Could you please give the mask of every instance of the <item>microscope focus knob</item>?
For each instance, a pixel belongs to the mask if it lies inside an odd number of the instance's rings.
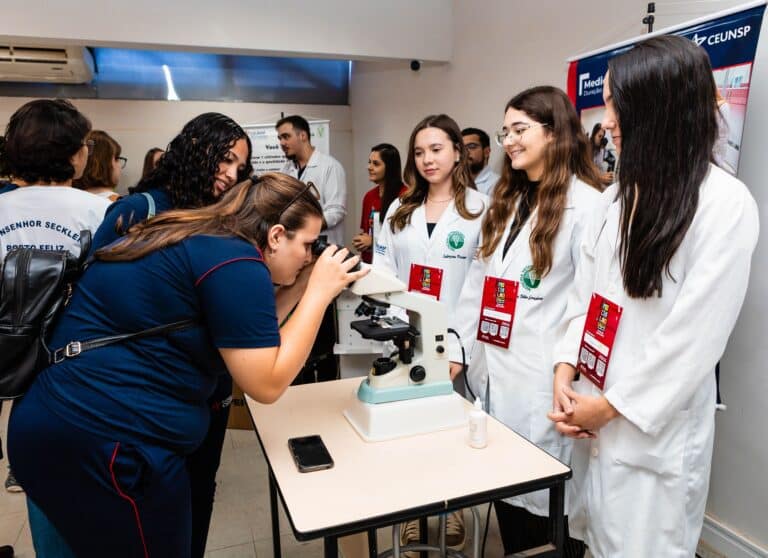
[[[412,381],[417,383],[423,381],[426,377],[426,370],[422,365],[417,365],[410,369],[410,377]]]

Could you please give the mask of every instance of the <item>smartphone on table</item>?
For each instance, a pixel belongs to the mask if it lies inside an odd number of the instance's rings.
[[[311,472],[331,468],[334,464],[333,460],[319,435],[311,435],[302,437],[290,438],[288,442],[289,449],[295,462],[299,472]]]

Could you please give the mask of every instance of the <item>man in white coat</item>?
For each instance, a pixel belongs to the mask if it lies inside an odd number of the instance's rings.
[[[276,125],[280,146],[288,160],[280,171],[306,183],[311,181],[319,192],[326,228],[323,233],[327,235],[329,242],[341,247],[344,243],[343,223],[346,213],[346,181],[344,169],[340,163],[330,155],[321,152],[311,145],[311,132],[307,120],[297,114],[281,118]]]
[[[304,182],[314,184],[319,195],[325,223],[322,234],[326,235],[329,243],[342,247],[344,243],[343,221],[346,214],[346,182],[344,168],[335,158],[321,152],[311,145],[311,135],[309,123],[301,115],[291,115],[281,119],[275,124],[280,145],[288,160],[281,171]],[[337,359],[332,351],[337,339],[335,305],[331,304],[327,309],[307,364],[294,383],[310,383],[316,381],[327,381],[337,379],[339,371]]]
[[[478,191],[488,196],[492,196],[493,190],[499,179],[500,175],[493,171],[488,164],[491,150],[490,143],[490,138],[486,132],[478,128],[469,127],[462,130],[463,143],[467,151],[468,160],[473,180]]]

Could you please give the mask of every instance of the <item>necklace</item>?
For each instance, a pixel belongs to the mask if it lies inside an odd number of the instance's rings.
[[[429,202],[438,203],[445,203],[449,202],[453,200],[453,198],[448,198],[444,200],[437,200],[427,197],[427,201]]]

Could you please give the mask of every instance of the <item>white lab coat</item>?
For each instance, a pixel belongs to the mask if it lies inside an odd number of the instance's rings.
[[[346,214],[346,183],[345,172],[341,164],[333,157],[323,153],[315,148],[300,178],[298,175],[299,169],[295,162],[288,160],[280,171],[306,183],[311,181],[317,188],[320,194],[320,202],[323,209],[324,218],[327,224],[327,229],[321,233],[327,235],[329,242],[341,246],[345,244],[343,220]]]
[[[538,213],[534,210],[502,260],[503,247],[508,236],[512,218],[505,224],[505,232],[494,254],[486,260],[476,259],[473,263],[451,320],[453,328],[459,332],[469,360],[468,380],[475,395],[485,402],[490,414],[563,462],[569,463],[572,441],[558,433],[546,415],[552,408],[552,355],[567,302],[567,292],[573,280],[583,231],[598,206],[601,195],[599,191],[573,177],[567,195],[567,200],[558,232],[554,242],[551,271],[536,285],[529,274],[527,283],[522,279],[532,262],[529,240]],[[504,278],[520,282],[509,349],[476,341],[485,276]],[[522,507],[539,516],[549,516],[549,491],[539,491],[507,500],[510,504]],[[452,361],[460,361],[461,357],[453,344],[450,356]]]
[[[440,217],[430,237],[427,232],[427,224],[424,204],[416,208],[412,214],[410,223],[396,233],[391,233],[390,220],[395,211],[400,205],[400,200],[395,200],[389,207],[379,236],[376,240],[374,265],[388,269],[404,282],[409,283],[410,267],[412,263],[427,266],[441,268],[443,272],[440,300],[445,304],[447,315],[452,314],[467,273],[478,246],[482,221],[487,205],[487,197],[473,189],[467,189],[465,199],[467,208],[472,214],[481,213],[476,219],[467,220],[460,216],[452,200]],[[463,245],[457,249],[448,245],[448,237],[453,233],[455,238],[463,238]]]
[[[697,211],[683,241],[670,262],[670,276],[664,273],[662,297],[631,299],[623,289],[618,247],[620,207],[615,184],[604,193],[605,210],[587,233],[564,321],[566,332],[552,361],[575,364],[591,293],[596,291],[623,308],[607,372],[604,395],[622,415],[602,427],[596,439],[575,441],[572,462],[575,477],[583,477],[583,516],[571,520],[586,523],[586,540],[595,558],[693,557],[704,519],[714,435],[715,393],[715,365],[721,357],[740,310],[748,283],[751,256],[758,237],[758,209],[745,185],[712,164],[701,186]],[[573,384],[579,392],[599,396],[599,390],[585,377]]]

